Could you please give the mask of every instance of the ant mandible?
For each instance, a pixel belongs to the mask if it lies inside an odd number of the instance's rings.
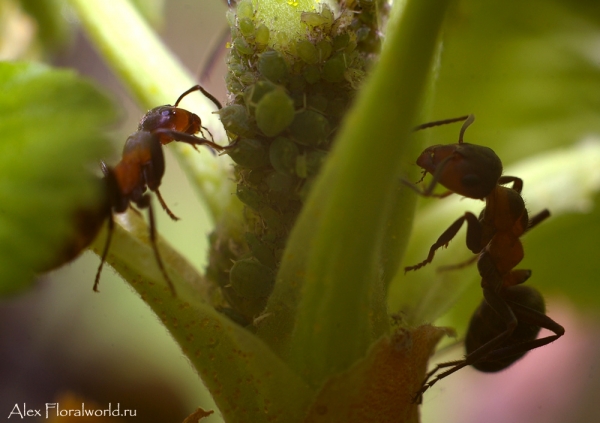
[[[454,222],[431,247],[427,259],[417,265],[406,267],[405,271],[416,270],[431,262],[436,250],[450,242],[466,220],[467,224],[467,247],[476,255],[484,299],[472,317],[465,341],[467,354],[464,359],[440,364],[428,373],[414,400],[420,401],[424,392],[440,380],[468,365],[485,372],[496,372],[508,367],[529,351],[552,342],[564,334],[564,328],[546,315],[544,301],[540,293],[533,288],[521,285],[532,275],[530,270],[513,270],[525,254],[519,237],[551,215],[547,208],[530,219],[521,195],[523,182],[520,178],[502,175],[502,163],[496,154],[489,148],[463,142],[465,130],[474,120],[474,115],[434,122],[418,126],[416,130],[453,122],[464,121],[457,144],[438,145],[427,148],[418,158],[417,163],[423,170],[422,181],[427,172],[433,174],[433,180],[423,192],[411,185],[420,195],[442,197],[455,193],[471,198],[484,200],[487,204],[478,218],[469,212]],[[433,190],[438,182],[450,190],[440,195],[433,194]],[[551,331],[555,334],[536,340],[541,327]],[[438,371],[450,367],[429,381]],[[513,182],[512,189],[501,186]]]

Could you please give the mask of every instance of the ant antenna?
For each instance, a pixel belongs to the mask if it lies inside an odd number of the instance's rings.
[[[459,144],[463,144],[463,137],[466,130],[474,121],[475,119],[474,113],[467,116],[467,118],[461,128],[459,136]]]
[[[177,100],[174,105],[174,107],[177,107],[184,97],[193,92],[197,91],[201,91],[201,93],[211,100],[217,107],[219,110],[223,108],[220,102],[211,94],[207,91],[201,86],[199,85],[195,85],[180,95],[180,96]]]
[[[474,115],[465,115],[460,117],[447,119],[430,122],[419,125],[413,128],[413,131],[416,131],[432,127],[453,123],[467,120],[472,116],[474,121]]]

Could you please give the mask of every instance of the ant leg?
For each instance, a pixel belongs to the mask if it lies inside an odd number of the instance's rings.
[[[436,373],[442,369],[449,367],[458,366],[453,372],[457,371],[466,366],[464,358],[463,360],[458,360],[447,362],[437,364],[434,369],[427,373],[425,378],[419,390],[412,398],[412,402],[418,404],[422,403],[422,398],[424,393],[439,380],[443,378],[436,378],[430,382],[429,381]]]
[[[427,197],[444,198],[452,194],[452,191],[448,191],[441,194],[433,194],[433,191],[439,180],[440,176],[448,162],[454,158],[454,155],[450,155],[442,160],[437,166],[436,170],[434,174],[432,174],[432,179],[428,187],[422,190],[418,187],[410,182],[404,179],[401,180],[404,184],[414,190],[419,195]],[[427,173],[428,172],[424,170],[421,177],[417,183],[419,183],[423,180]]]
[[[107,256],[111,242],[114,229],[114,219],[111,211],[109,216],[108,223],[108,232],[106,241],[101,257],[101,261],[97,271],[93,288],[93,291],[99,292],[98,287],[103,266],[106,261]]]
[[[418,194],[422,196],[429,197],[440,198],[444,198],[455,193],[450,190],[440,194],[436,194],[430,193],[434,189],[430,186],[433,185],[434,187],[437,182],[433,182],[426,190],[422,190],[417,186],[409,181],[401,178],[401,182],[405,185],[410,188]],[[416,183],[420,183],[423,179],[426,173],[425,171],[422,178]]]
[[[226,146],[222,146],[203,138],[200,138],[196,136],[168,129],[160,129],[154,132],[167,135],[176,141],[185,143],[193,146],[196,145],[206,145],[220,152],[235,148],[240,139],[238,136],[233,142]]]
[[[150,196],[146,193],[137,204],[141,208],[147,208],[148,210],[150,227],[149,230],[150,235],[150,239],[156,260],[159,268],[163,276],[167,282],[173,296],[176,297],[176,293],[175,288],[173,283],[169,277],[166,271],[162,260],[159,253],[157,244],[156,239],[156,229],[153,209]]]
[[[436,366],[435,371],[429,372],[421,388],[416,394],[415,399],[422,397],[423,393],[439,381],[467,366],[472,365],[480,361],[488,359],[490,353],[494,352],[497,346],[502,345],[513,333],[518,324],[517,318],[510,305],[501,297],[490,289],[483,289],[485,303],[496,312],[501,319],[506,323],[506,330],[470,353],[462,360],[455,361],[446,363],[442,363]],[[437,375],[433,380],[427,381],[439,370],[447,367],[451,367],[450,369]]]
[[[467,120],[471,115],[466,115],[460,117],[441,120],[426,123],[418,125],[413,128],[413,131],[416,131],[432,127],[458,122]]]
[[[544,220],[549,217],[550,217],[550,213],[548,209],[544,209],[529,219],[528,225],[525,231],[525,233],[527,232],[536,226]]]
[[[512,356],[525,354],[527,352],[553,342],[564,335],[565,331],[563,327],[546,315],[516,302],[510,302],[510,307],[512,308],[520,323],[525,323],[552,331],[555,334],[546,337],[520,343],[503,348],[500,348],[491,352],[486,356],[486,360],[493,361],[499,361]]]
[[[462,262],[450,265],[441,266],[437,268],[436,272],[442,272],[458,270],[472,265],[472,264],[476,262],[479,257],[479,255],[475,255],[467,260]]]
[[[206,145],[218,151],[222,151],[231,147],[229,146],[223,147],[209,140],[192,135],[181,132],[162,128],[155,131],[155,133],[160,134],[164,134],[170,137],[175,141],[182,142],[192,146],[201,145]]]
[[[154,189],[153,192],[155,192],[160,203],[163,208],[172,220],[176,221],[180,220],[169,208],[166,204],[160,193],[158,189]]]
[[[471,250],[474,246],[472,240],[480,240],[482,228],[480,223],[476,216],[470,212],[466,212],[465,215],[456,220],[450,227],[443,232],[435,243],[431,247],[427,258],[423,261],[413,266],[405,267],[405,273],[411,270],[417,270],[429,263],[433,260],[436,251],[443,246],[447,246],[448,244],[454,237],[460,229],[464,222],[466,221],[468,226],[467,233],[467,245]],[[476,251],[477,254],[480,251]]]
[[[498,181],[499,186],[500,185],[504,185],[512,182],[513,184],[512,189],[516,191],[520,194],[521,194],[523,187],[523,180],[520,178],[512,176],[501,176]]]

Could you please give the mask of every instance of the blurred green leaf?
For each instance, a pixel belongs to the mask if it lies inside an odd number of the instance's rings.
[[[20,0],[23,10],[32,17],[36,21],[37,33],[37,39],[46,50],[53,51],[65,45],[70,39],[73,33],[71,23],[65,16],[68,12],[65,0]]]
[[[72,232],[74,210],[91,205],[99,199],[98,186],[90,171],[110,146],[101,132],[116,116],[111,101],[94,86],[71,71],[53,70],[41,65],[18,63],[0,63],[0,131],[3,135],[0,147],[0,293],[5,294],[25,288],[33,280],[35,271],[54,261]]]

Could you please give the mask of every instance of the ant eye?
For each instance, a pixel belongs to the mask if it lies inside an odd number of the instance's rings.
[[[162,111],[161,112],[161,116],[165,117],[169,117],[172,113],[171,110],[164,110]]]

